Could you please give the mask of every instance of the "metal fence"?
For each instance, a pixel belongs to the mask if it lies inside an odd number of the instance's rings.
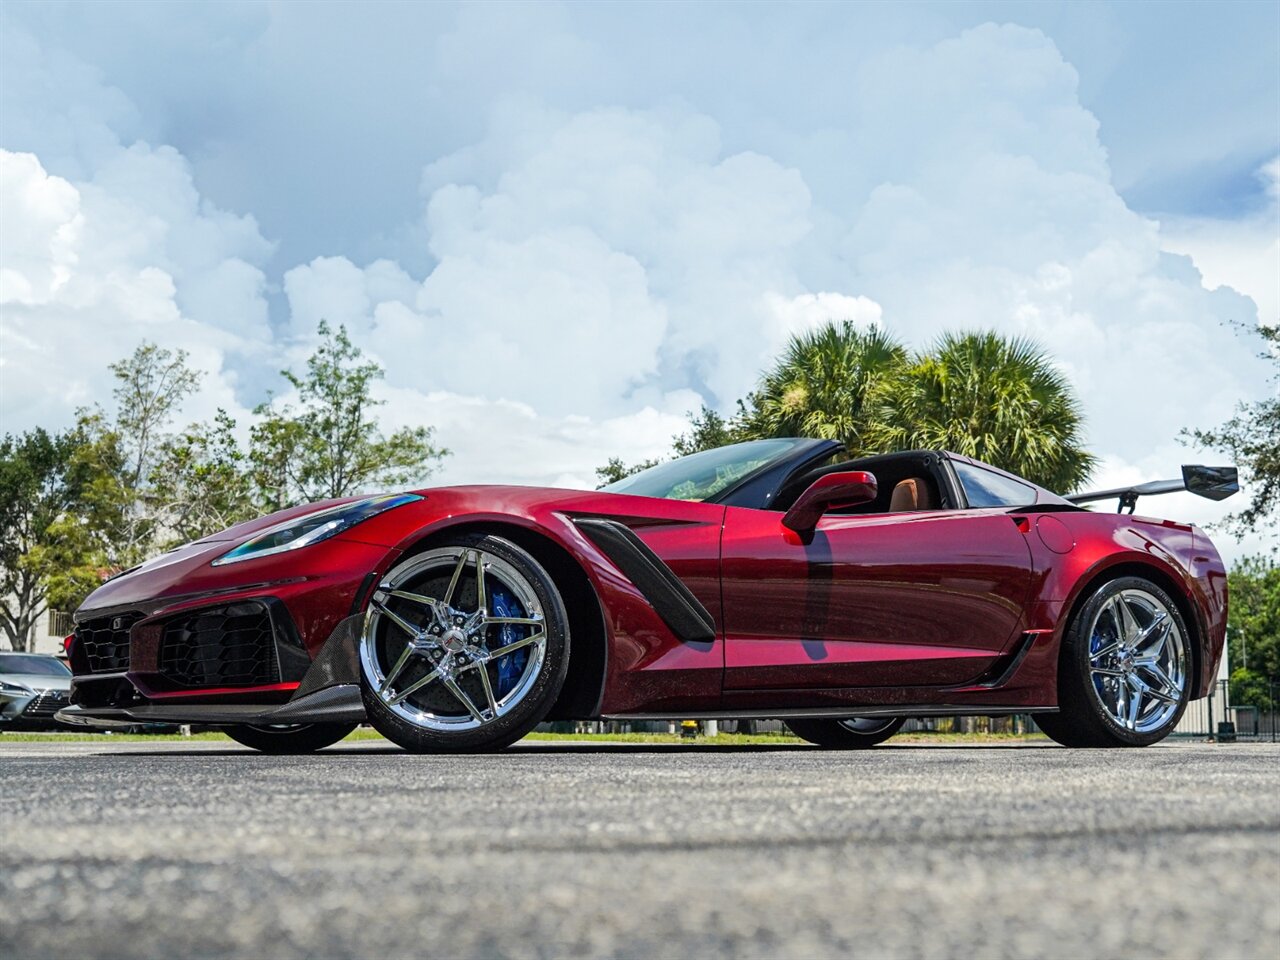
[[[1275,710],[1265,711],[1254,705],[1232,703],[1229,681],[1224,679],[1216,682],[1209,696],[1190,702],[1172,736],[1207,739],[1236,739],[1280,742],[1280,717]]]

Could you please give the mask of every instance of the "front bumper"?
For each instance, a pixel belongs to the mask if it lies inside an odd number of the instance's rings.
[[[152,722],[217,724],[252,723],[358,722],[365,718],[359,695],[356,644],[363,621],[363,599],[382,568],[393,558],[385,548],[337,543],[328,550],[316,545],[307,575],[193,593],[132,599],[126,604],[85,608],[77,613],[77,630],[69,652],[74,675],[70,705],[58,715],[62,722],[106,726]]]
[[[13,729],[22,728],[32,729],[57,726],[55,718],[57,713],[69,704],[69,692],[60,690],[43,690],[24,694],[12,693],[0,693],[0,727]]]

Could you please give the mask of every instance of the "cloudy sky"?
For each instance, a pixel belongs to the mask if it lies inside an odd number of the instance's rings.
[[[207,378],[185,415],[205,418],[221,405],[242,418],[310,351],[318,318],[347,324],[358,344],[384,364],[387,424],[430,423],[453,452],[440,479],[589,485],[604,458],[656,455],[701,402],[729,411],[788,334],[832,317],[881,324],[920,346],[945,329],[986,326],[1034,337],[1058,358],[1084,397],[1101,485],[1175,475],[1180,462],[1215,458],[1178,446],[1181,427],[1214,425],[1269,388],[1257,344],[1235,329],[1280,317],[1280,14],[1275,4],[578,4],[5,3],[0,8],[0,395],[4,431],[69,424],[76,407],[108,396],[106,365],[145,339],[188,350]],[[1208,522],[1224,509],[1179,496],[1146,507]]]

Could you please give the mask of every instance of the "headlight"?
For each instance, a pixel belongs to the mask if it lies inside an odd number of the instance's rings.
[[[212,561],[212,565],[223,565],[299,549],[332,537],[382,512],[423,498],[412,493],[365,498],[296,517],[260,532],[249,540]]]
[[[0,681],[0,693],[12,695],[29,695],[35,692],[23,685]]]

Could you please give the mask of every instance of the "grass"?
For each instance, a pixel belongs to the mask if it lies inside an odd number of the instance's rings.
[[[527,741],[656,744],[689,744],[718,746],[800,744],[804,742],[789,733],[766,733],[751,735],[728,733],[713,737],[700,736],[686,739],[678,733],[566,733],[534,732],[525,737]],[[18,742],[70,743],[163,742],[231,742],[229,737],[219,732],[199,732],[186,737],[179,734],[88,733],[77,730],[64,733],[19,732],[0,732],[0,744]],[[903,742],[974,743],[994,743],[1044,739],[1042,734],[909,732],[898,734],[893,740]],[[361,727],[347,737],[345,741],[370,741],[384,739],[375,730]]]

